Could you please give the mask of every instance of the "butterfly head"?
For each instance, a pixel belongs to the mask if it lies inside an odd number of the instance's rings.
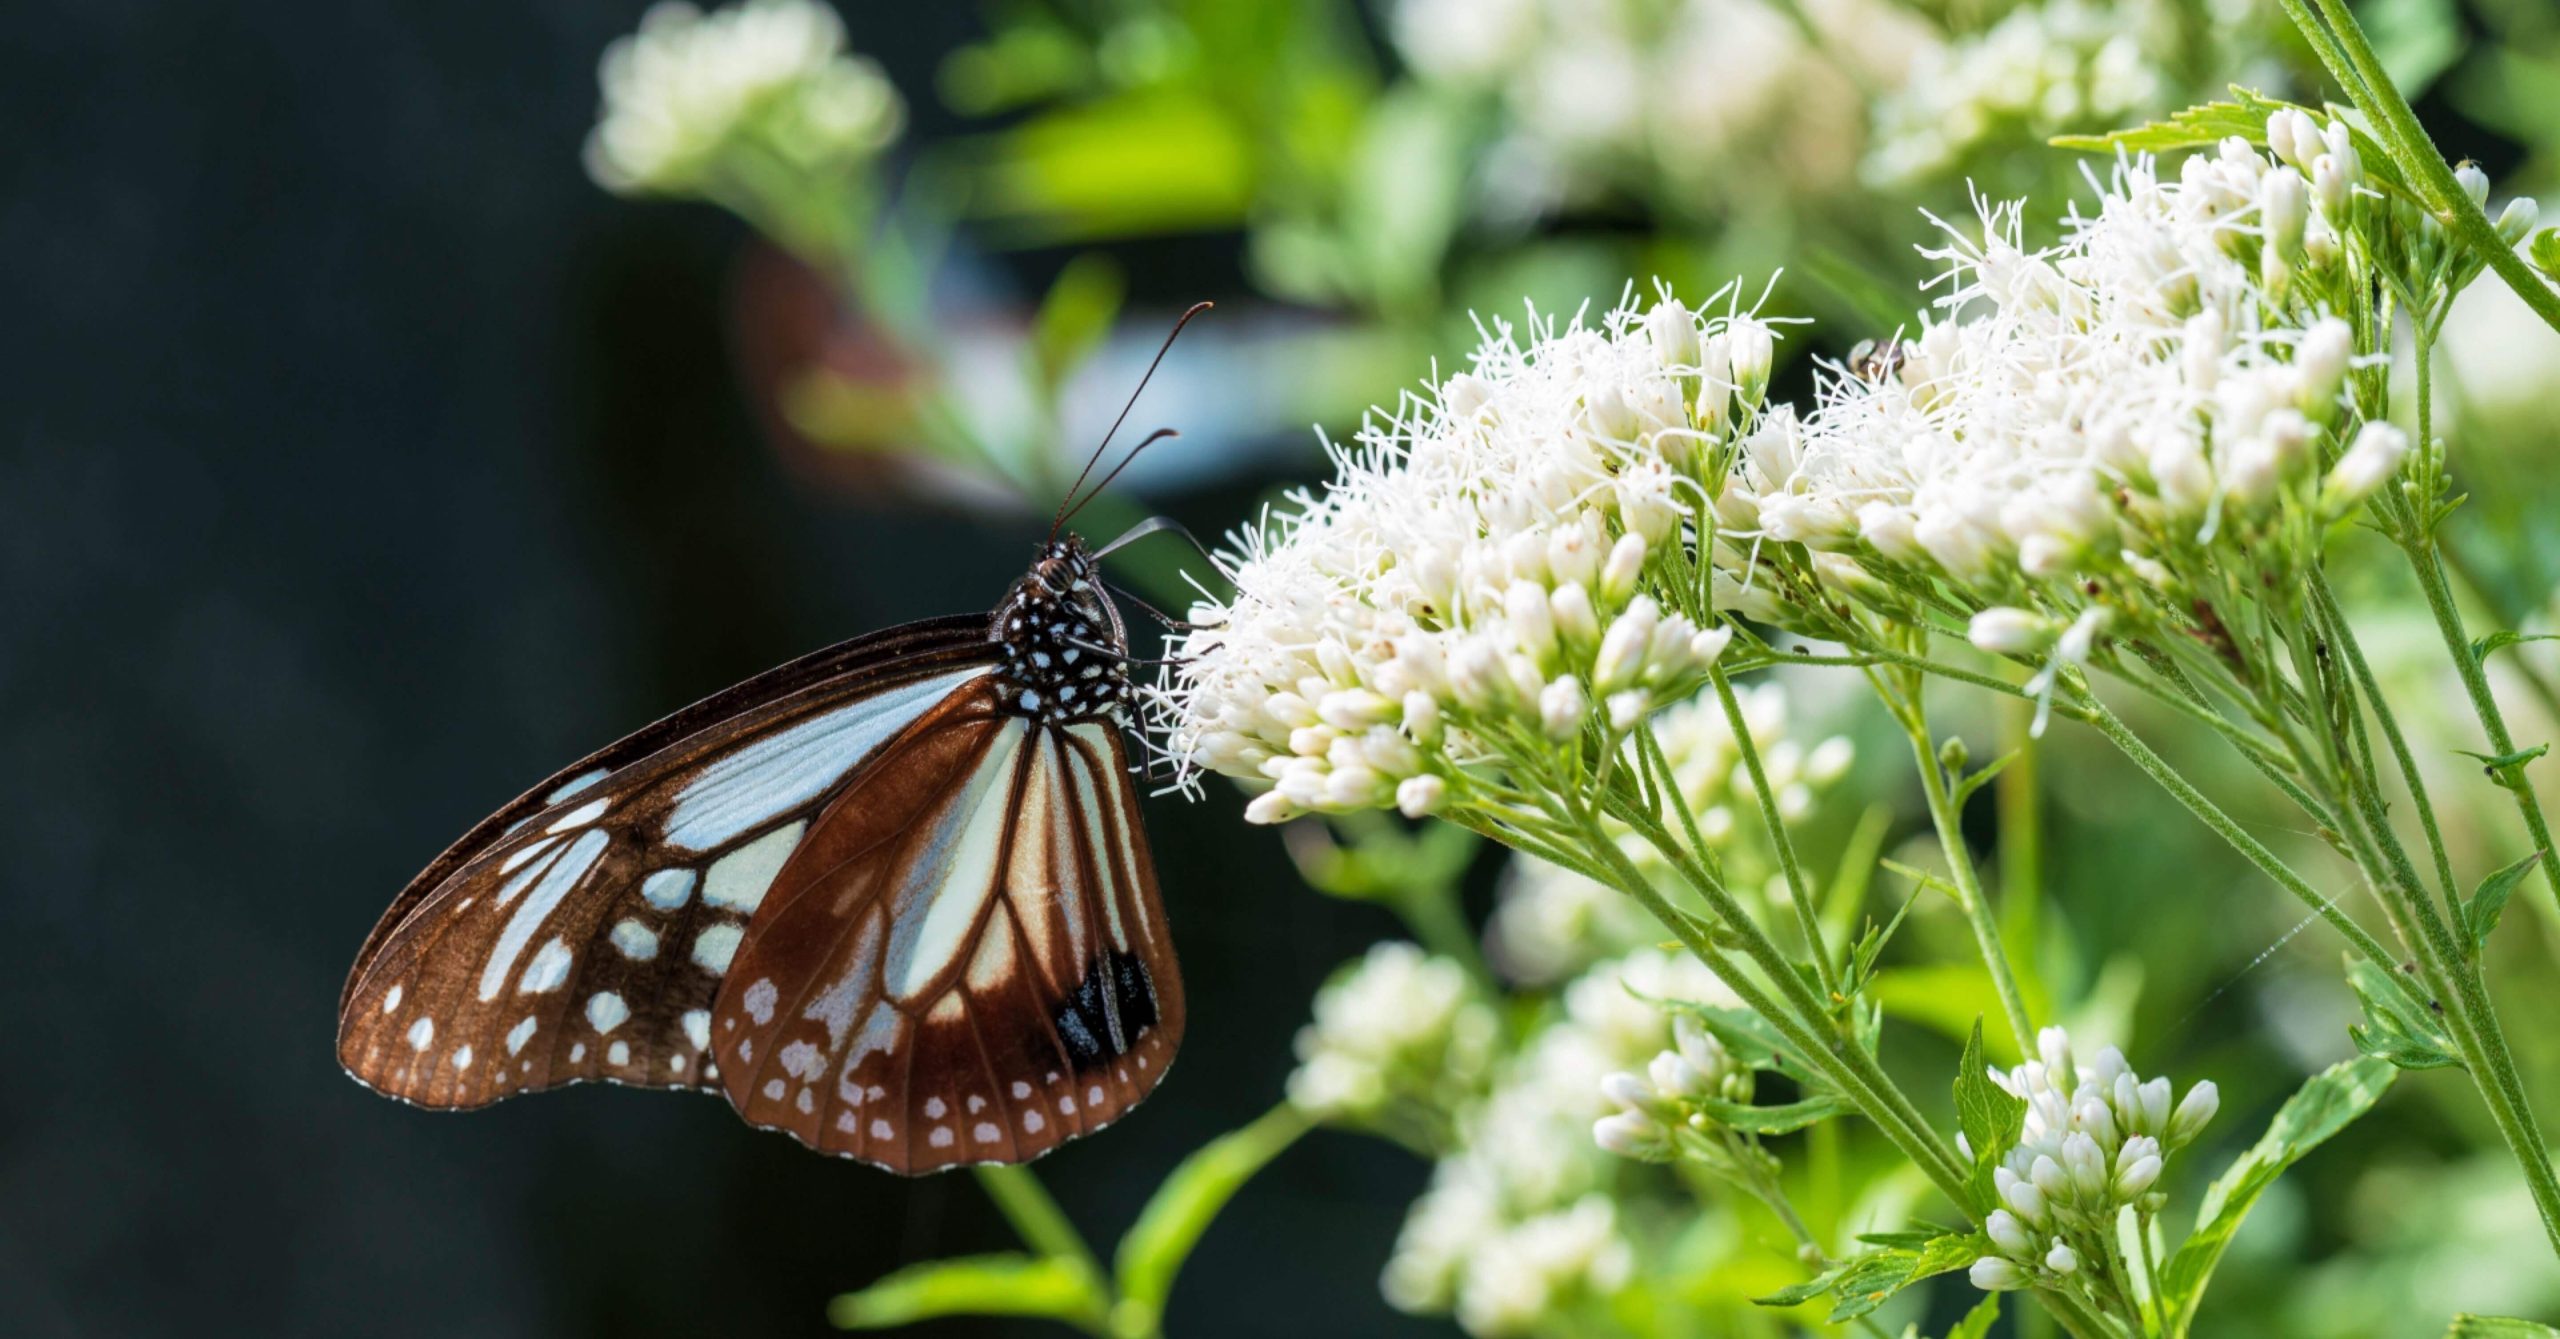
[[[1003,646],[1003,660],[995,673],[1003,710],[1037,720],[1062,725],[1084,720],[1124,720],[1133,693],[1127,673],[1125,638],[1117,614],[1104,595],[1094,559],[1080,537],[1071,534],[1047,543],[1029,572],[1016,582],[996,611],[990,635]]]

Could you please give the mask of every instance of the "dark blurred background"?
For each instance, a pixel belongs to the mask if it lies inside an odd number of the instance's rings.
[[[78,5],[18,14],[0,66],[0,290],[8,294],[10,447],[0,468],[0,746],[11,956],[0,1005],[19,1039],[0,1089],[0,1334],[775,1335],[824,1333],[826,1299],[908,1261],[1013,1244],[967,1178],[904,1181],[748,1130],[716,1099],[582,1088],[456,1118],[397,1107],[343,1079],[332,1059],[333,1001],[356,946],[394,892],[446,842],[535,777],[649,719],[802,651],[891,622],[991,605],[1042,535],[1043,520],[861,506],[794,485],[759,439],[731,368],[723,297],[746,230],[710,209],[618,202],[579,172],[599,50],[636,21],[639,4]],[[1130,1120],[1041,1164],[1063,1203],[1106,1244],[1180,1155],[1275,1101],[1307,995],[1333,965],[1384,929],[1382,917],[1299,894],[1273,834],[1243,827],[1234,805],[1160,802],[1149,813],[1194,1004],[1191,1046],[1165,1090]],[[1428,1330],[1376,1301],[1374,1274],[1424,1166],[1378,1144],[1314,1136],[1217,1223],[1175,1296],[1172,1332],[1297,1333],[1294,1316],[1327,1314],[1344,1334]],[[1128,265],[1134,302],[1166,310],[1234,287],[1233,248],[1187,246]],[[918,71],[977,26],[967,7],[922,5],[858,29],[894,75]],[[1198,521],[1234,515],[1254,482],[1184,499]],[[1011,1332],[962,1321],[927,1333]]]

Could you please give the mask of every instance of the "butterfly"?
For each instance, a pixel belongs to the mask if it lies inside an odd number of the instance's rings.
[[[1135,704],[1126,631],[1097,571],[1103,553],[1171,523],[1146,523],[1098,552],[1057,528],[1073,514],[1063,502],[1051,538],[991,613],[910,623],[810,654],[699,702],[562,770],[472,829],[407,885],[367,938],[339,1000],[338,1061],[365,1087],[419,1106],[459,1110],[581,1081],[721,1092],[744,1119],[817,1149],[911,1176],[973,1163],[1026,1161],[1122,1117],[1161,1082],[1185,1031],[1185,997],[1123,744]]]

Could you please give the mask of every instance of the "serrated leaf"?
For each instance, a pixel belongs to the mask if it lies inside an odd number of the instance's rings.
[[[1757,1069],[1782,1069],[1801,1084],[1816,1082],[1814,1072],[1795,1048],[1771,1023],[1746,1009],[1642,996],[1637,996],[1665,1010],[1694,1018],[1746,1067]]]
[[[2213,1271],[2251,1207],[2282,1172],[2371,1108],[2397,1076],[2398,1070],[2385,1059],[2367,1055],[2335,1065],[2306,1081],[2276,1114],[2264,1136],[2208,1188],[2199,1209],[2197,1226],[2163,1271],[2161,1292],[2177,1321],[2172,1332],[2183,1332],[2193,1317]]]
[[[1162,1183],[1118,1245],[1114,1272],[1124,1306],[1143,1308],[1148,1315],[1160,1315],[1180,1268],[1211,1222],[1242,1187],[1309,1128],[1306,1117],[1285,1103],[1248,1125],[1217,1138],[1186,1157]]]
[[[2516,1318],[2481,1316],[2462,1312],[2455,1317],[2444,1339],[2560,1339],[2560,1330],[2548,1325]]]
[[[1953,1088],[1959,1126],[1973,1155],[1973,1169],[1967,1181],[1973,1190],[1976,1209],[1992,1204],[1992,1170],[2017,1141],[2025,1120],[2026,1104],[1991,1080],[1983,1051],[1982,1024],[1978,1015],[1964,1049]]]
[[[2487,876],[2477,888],[2464,909],[2464,917],[2475,952],[2485,946],[2515,888],[2538,864],[2544,853],[2538,851]]]
[[[1749,1133],[1772,1135],[1792,1132],[1852,1110],[1847,1102],[1832,1096],[1820,1096],[1782,1105],[1760,1106],[1701,1098],[1694,1104],[1709,1117],[1733,1129]]]
[[[1835,1265],[1812,1278],[1790,1286],[1770,1295],[1753,1299],[1756,1305],[1768,1307],[1791,1307],[1804,1304],[1831,1291],[1835,1284],[1851,1267],[1854,1261]]]
[[[1812,1279],[1755,1301],[1761,1306],[1797,1306],[1828,1293],[1836,1295],[1828,1322],[1836,1324],[1867,1315],[1904,1288],[1949,1270],[1967,1267],[1989,1250],[1988,1239],[1976,1232],[1938,1232],[1907,1246],[1888,1246],[1844,1261]],[[1879,1233],[1861,1239],[1890,1238],[1896,1241],[1911,1241],[1918,1233]]]
[[[2524,634],[2509,630],[2500,630],[2473,641],[2470,648],[2475,662],[2484,662],[2488,656],[2496,651],[2510,646],[2541,641],[2560,641],[2560,634]]]
[[[901,1269],[856,1292],[838,1296],[829,1305],[829,1321],[842,1329],[884,1329],[951,1316],[1040,1316],[1088,1326],[1106,1313],[1108,1306],[1091,1274],[1080,1266],[1059,1258],[1004,1253],[943,1259]]]
[[[2106,133],[2057,136],[2047,141],[2051,146],[2075,151],[2153,153],[2209,147],[2235,135],[2263,148],[2267,121],[2278,111],[2290,109],[2306,111],[2324,124],[2337,114],[2335,109],[2314,109],[2272,98],[2235,85],[2230,88],[2232,100],[2195,105],[2172,114],[2167,119]],[[2406,195],[2406,181],[2378,141],[2350,124],[2349,130],[2370,178]]]
[[[2403,1069],[2425,1069],[2460,1065],[2449,1038],[2431,1014],[2411,1004],[2386,967],[2352,956],[2346,965],[2349,983],[2365,1006],[2364,1021],[2349,1028],[2351,1038],[2362,1053],[2383,1058]]]
[[[2521,784],[2521,768],[2549,752],[2549,744],[2538,744],[2533,746],[2493,755],[2463,750],[2455,751],[2479,761],[2485,771],[2496,784],[2509,789],[2517,789]]]

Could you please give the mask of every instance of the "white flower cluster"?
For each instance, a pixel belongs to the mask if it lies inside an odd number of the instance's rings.
[[[1730,990],[1697,960],[1648,948],[1592,969],[1564,991],[1562,1013],[1506,1064],[1494,1091],[1461,1117],[1462,1145],[1439,1163],[1428,1191],[1413,1205],[1382,1278],[1382,1291],[1399,1309],[1428,1315],[1451,1311],[1471,1334],[1490,1337],[1520,1333],[1577,1297],[1604,1296],[1627,1283],[1639,1252],[1615,1206],[1642,1197],[1608,1193],[1616,1162],[1591,1141],[1588,1131],[1609,1107],[1600,1085],[1611,1071],[1640,1066],[1674,1042],[1671,1020],[1655,999],[1734,1004]]]
[[[2013,9],[1987,30],[1923,51],[1911,78],[1876,106],[1877,141],[1865,169],[1879,183],[1902,184],[1942,173],[1987,141],[2040,141],[2065,131],[2114,128],[2160,106],[2167,83],[2154,53],[2168,48],[2182,19],[2151,3],[2100,4],[2087,0],[2049,0]]]
[[[2164,1198],[2155,1188],[2168,1155],[2192,1140],[2218,1110],[2218,1091],[2211,1081],[2197,1082],[2174,1107],[2167,1078],[2139,1079],[2114,1047],[2103,1048],[2088,1067],[2077,1066],[2062,1028],[2045,1028],[2038,1038],[2038,1057],[1992,1077],[2004,1090],[2028,1103],[2020,1139],[1993,1171],[2000,1204],[1984,1221],[1997,1253],[1976,1260],[1969,1275],[1976,1287],[1997,1291],[2054,1283],[2081,1270],[2084,1261],[2104,1258],[2116,1236],[2118,1213],[2129,1205],[2146,1214],[2158,1212]]]
[[[874,62],[846,52],[844,27],[834,10],[815,0],[752,0],[707,14],[680,0],[661,0],[647,11],[637,32],[611,43],[601,61],[602,112],[584,150],[589,173],[600,185],[621,194],[686,194],[703,190],[740,137],[754,136],[760,150],[800,167],[862,161],[893,140],[903,123],[903,103]]]
[[[1985,602],[2042,606],[1979,626],[1976,639],[1999,650],[2035,642],[2081,653],[2116,613],[2179,620],[2198,594],[2283,577],[2316,553],[2320,529],[2392,476],[2408,447],[2396,428],[2368,423],[2348,441],[2345,382],[2354,354],[2349,326],[2310,307],[2313,296],[2337,289],[2340,239],[2362,205],[2358,153],[2342,123],[2323,130],[2306,119],[2273,159],[2237,139],[2186,160],[2175,180],[2161,180],[2147,161],[2120,162],[2094,216],[2074,216],[2064,242],[2045,252],[2023,250],[2017,206],[1986,207],[1980,244],[1958,239],[1942,251],[1950,293],[1915,337],[1831,380],[1809,419],[1755,435],[1718,508],[1726,520],[1728,565],[1764,557],[1740,546],[1743,533],[1805,545],[1820,557],[1815,570],[1854,590],[1896,573],[1950,581]],[[2108,605],[2075,627],[2078,609]]]
[[[1901,7],[1875,0],[1806,0],[1793,10],[1756,0],[1399,0],[1391,12],[1391,36],[1410,67],[1427,83],[1499,99],[1503,137],[1489,175],[1509,204],[1544,207],[1609,188],[1674,183],[1688,196],[1762,178],[1742,166],[1785,172],[1795,187],[1815,191],[1846,185],[1854,172],[1863,115],[1859,84],[1895,85],[1928,32]],[[1801,24],[1821,34],[1818,49]]]
[[[1601,1092],[1619,1109],[1593,1123],[1592,1137],[1601,1148],[1617,1155],[1645,1160],[1665,1160],[1673,1154],[1671,1128],[1684,1124],[1699,1128],[1708,1118],[1693,1109],[1700,1098],[1747,1104],[1753,1091],[1753,1074],[1692,1016],[1680,1015],[1674,1018],[1674,1047],[1657,1053],[1642,1071],[1616,1071],[1602,1079]]]
[[[1530,985],[1557,981],[1596,961],[1660,939],[1661,927],[1621,892],[1525,854],[1511,861],[1487,930],[1488,948],[1507,977]],[[1711,695],[1667,708],[1653,719],[1653,731],[1705,846],[1717,853],[1736,887],[1776,879],[1776,866],[1758,821],[1755,797],[1728,719]],[[1785,685],[1772,681],[1735,687],[1744,720],[1784,819],[1792,821],[1809,814],[1818,795],[1847,773],[1854,756],[1849,739],[1832,735],[1809,748],[1787,734],[1789,714]],[[1628,836],[1620,846],[1637,868],[1669,882],[1657,851]],[[1779,881],[1772,895],[1785,894]]]
[[[1392,940],[1375,945],[1362,960],[1327,984],[1314,1000],[1313,1021],[1299,1032],[1295,1044],[1300,1063],[1287,1082],[1290,1102],[1323,1120],[1374,1120],[1390,1102],[1405,1098],[1440,1104],[1479,1090],[1499,1040],[1500,1025],[1493,1009],[1456,961],[1428,955],[1412,944]]]
[[[1355,448],[1336,451],[1337,477],[1321,494],[1297,496],[1295,511],[1238,533],[1227,565],[1237,593],[1224,605],[1201,605],[1152,701],[1171,754],[1196,767],[1271,785],[1246,811],[1257,822],[1394,805],[1415,816],[1437,811],[1465,786],[1464,768],[1501,759],[1506,742],[1543,739],[1561,747],[1621,737],[1661,705],[1694,694],[1731,633],[1701,628],[1639,589],[1649,563],[1677,546],[1720,444],[1751,425],[1765,392],[1774,348],[1771,327],[1747,316],[1704,318],[1667,298],[1643,313],[1625,304],[1598,329],[1535,320],[1526,348],[1498,324],[1465,371],[1363,431]]]

